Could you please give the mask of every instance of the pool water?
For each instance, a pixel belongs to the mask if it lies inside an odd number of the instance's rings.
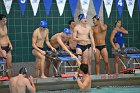
[[[120,87],[104,87],[92,88],[90,92],[81,92],[77,89],[73,89],[63,90],[49,91],[44,90],[40,91],[37,91],[37,93],[140,93],[140,86],[120,86],[122,87],[118,86]]]

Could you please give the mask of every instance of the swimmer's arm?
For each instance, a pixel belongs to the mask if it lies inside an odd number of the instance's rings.
[[[73,39],[76,41],[79,41],[83,39],[77,38],[77,35],[78,31],[76,26],[74,29],[73,35]]]
[[[11,45],[12,45],[8,36],[7,34],[8,43]]]
[[[37,38],[36,34],[38,33],[34,32],[33,31],[32,42],[32,47],[41,53],[42,53],[42,50],[40,49],[36,46]]]
[[[70,48],[68,44],[68,41],[64,43],[67,48],[69,49]]]
[[[77,77],[77,81],[79,87],[81,87],[79,88],[83,90],[87,88],[88,85],[90,80],[88,79],[90,78],[86,79],[82,84],[82,82],[78,76]]]
[[[103,30],[100,31],[106,31],[107,29],[107,25],[102,22],[101,21],[102,20],[98,20],[100,21],[100,28]]]
[[[94,30],[90,29],[90,37],[92,44],[93,48],[95,48],[95,42],[93,36],[93,31]]]
[[[47,32],[46,37],[46,43],[49,48],[53,49],[53,48],[49,41],[48,34]]]
[[[72,57],[76,60],[76,61],[78,65],[79,68],[81,64],[81,63],[79,59],[75,56]]]
[[[12,47],[13,48],[9,38],[7,34],[7,38],[9,46],[11,49],[12,51]]]
[[[0,47],[0,56],[1,56],[3,52],[2,53],[1,45]]]
[[[76,28],[74,28],[73,37],[74,40],[78,41],[78,38],[76,38],[77,34],[77,32],[78,32]]]
[[[68,45],[69,41],[70,40],[65,40],[67,41],[63,42],[65,46],[69,49],[69,43]]]
[[[1,44],[0,46],[0,51],[2,51]]]
[[[125,33],[123,34],[128,34],[128,32],[129,31],[125,30],[122,26],[120,32]]]
[[[113,30],[110,37],[110,42],[113,48],[115,49],[116,47],[113,41],[113,40],[115,36],[116,32],[117,31]]]
[[[71,55],[72,54],[68,49],[64,43],[62,41],[60,36],[57,36],[57,40],[60,46]]]
[[[36,89],[33,81],[30,80],[30,82],[27,78],[26,81],[26,85],[28,89],[29,89],[31,93],[36,93]]]
[[[0,45],[0,56],[4,57],[2,58],[7,58],[6,53],[6,51],[4,49],[3,51]]]

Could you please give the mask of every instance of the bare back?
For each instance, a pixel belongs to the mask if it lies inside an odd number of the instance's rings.
[[[69,40],[67,38],[63,38],[62,36],[63,32],[62,33],[58,33],[52,36],[50,40],[50,42],[52,46],[52,47],[57,48],[61,45],[58,43],[58,39],[61,39],[63,43],[67,42]]]
[[[79,38],[81,40],[77,40],[77,43],[80,45],[84,45],[91,44],[90,35],[90,27],[87,25],[84,27],[79,24],[77,25],[76,26],[74,29],[73,37]]]
[[[95,44],[96,46],[105,45],[106,33],[106,31],[104,31],[98,26],[92,26],[93,33],[94,41],[95,39]]]
[[[4,28],[0,27],[0,45],[8,45],[9,42],[7,36],[7,27],[6,26],[2,27]]]
[[[10,83],[11,87],[10,86],[11,93],[26,93],[25,89],[26,91],[26,78],[18,76],[17,76],[15,77],[14,77],[10,79]]]
[[[33,35],[33,39],[32,37],[33,41],[35,41],[36,46],[38,47],[43,48],[44,44],[45,41],[49,33],[47,27],[45,30],[41,31],[40,30],[38,27],[34,32]]]
[[[13,93],[26,93],[26,88],[32,93],[36,93],[35,85],[34,84],[32,75],[31,77],[30,75],[29,79],[25,78],[22,74],[19,74],[19,75],[10,79],[9,84],[10,92]]]

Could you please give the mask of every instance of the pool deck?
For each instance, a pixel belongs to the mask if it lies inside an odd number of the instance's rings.
[[[92,87],[96,87],[111,86],[127,86],[136,85],[140,85],[140,75],[130,74],[117,74],[119,75],[113,74],[109,75],[105,74],[100,74],[102,75],[91,75],[92,81]],[[38,90],[54,90],[69,89],[73,89],[78,88],[76,81],[74,81],[72,77],[68,78],[54,77],[48,77],[47,79],[35,78],[34,77],[34,82],[37,89]],[[9,87],[8,89],[9,81],[0,81],[0,93],[9,93]]]

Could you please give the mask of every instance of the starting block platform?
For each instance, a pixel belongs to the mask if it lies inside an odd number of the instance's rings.
[[[75,65],[72,65],[72,63],[70,63],[75,61],[75,59],[71,57],[70,56],[67,52],[62,51],[64,52],[61,51],[60,53],[56,53],[49,51],[47,51],[46,55],[47,53],[46,57],[48,58],[52,65],[56,73],[56,76],[61,76],[61,74],[66,74],[68,72],[73,72],[77,71],[78,66],[77,66],[76,62]],[[53,65],[54,61],[57,62],[58,62],[58,67],[55,67],[54,63]]]
[[[127,54],[127,57],[136,59],[140,59],[140,54]]]
[[[125,68],[126,69],[120,72],[123,73],[132,73],[130,74],[135,73],[135,69],[140,69],[140,50],[135,47],[128,47],[126,48],[121,49],[114,51],[116,52],[112,51],[115,52],[113,54],[118,56],[119,58],[119,60]],[[127,62],[123,62],[122,58],[125,58],[129,60]],[[134,65],[132,66],[134,67],[130,67],[130,64]],[[125,64],[126,63],[128,64]]]
[[[133,60],[133,64],[132,62],[133,66],[134,64],[133,68],[136,68],[140,66],[140,60],[139,62],[140,58],[140,54],[127,54],[127,58],[129,59],[127,63],[129,65],[131,60]],[[139,69],[140,69],[140,68],[139,67]]]
[[[63,74],[64,73],[65,74],[69,72],[73,72],[77,71],[78,66],[77,65],[73,65],[70,63],[75,61],[75,59],[70,57],[71,56],[65,56],[63,57],[57,57],[61,60],[58,66],[58,74]]]
[[[5,70],[6,72],[5,67],[6,62],[5,62],[1,60],[0,61],[0,75],[2,78],[5,74]]]

